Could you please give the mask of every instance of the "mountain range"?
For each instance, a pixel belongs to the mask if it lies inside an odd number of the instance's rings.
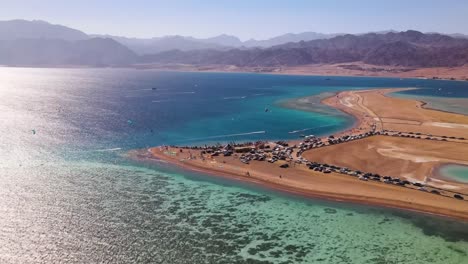
[[[147,55],[142,57],[141,61],[148,63],[154,62],[163,63],[174,63],[200,65],[233,65],[241,67],[267,67],[294,66],[312,64],[326,64],[352,62],[362,62],[377,65],[406,66],[414,67],[461,66],[468,63],[468,40],[455,38],[439,34],[426,34],[416,31],[395,32],[380,34],[372,33],[361,35],[343,35],[328,39],[294,42],[261,49],[257,48],[244,50],[238,49],[233,49],[225,51],[213,50],[204,50],[184,51],[176,50],[164,52],[153,55]]]
[[[242,49],[258,47],[261,48],[266,48],[291,42],[306,41],[331,38],[341,34],[324,34],[312,32],[305,32],[296,34],[290,33],[264,40],[257,40],[251,39],[243,42],[237,37],[224,34],[209,38],[197,38],[186,36],[178,36],[180,35],[150,38],[146,39],[142,38],[131,38],[108,35],[90,35],[94,37],[98,37],[111,38],[128,47],[139,55],[152,54],[172,50],[179,50],[183,51],[211,49],[220,50],[226,50],[234,48],[238,48]]]
[[[130,38],[117,36],[105,35],[91,35],[92,37],[107,38],[112,39],[123,45],[124,45],[139,55],[149,54],[153,54],[176,49],[183,51],[196,50],[209,49],[224,50],[232,48],[233,46],[224,45],[224,41],[216,39],[212,41],[209,39],[198,39],[190,37],[180,36],[172,36],[158,37],[146,39],[136,38]]]
[[[53,25],[43,21],[11,20],[13,21],[0,21],[0,64],[7,65],[52,66],[72,65],[99,66],[128,66],[136,64],[181,64],[204,65],[233,65],[241,67],[274,67],[329,63],[360,62],[377,65],[407,66],[414,67],[458,66],[468,64],[468,40],[465,35],[457,34],[452,36],[435,33],[426,34],[411,30],[403,32],[389,31],[354,35],[348,34],[325,34],[310,32],[295,34],[286,34],[266,40],[252,40],[242,41],[235,36],[223,35],[205,39],[182,36],[170,36],[144,39],[121,37],[106,35],[89,35],[78,30],[59,25]]]
[[[0,65],[21,66],[66,66],[73,65],[78,66],[82,65],[87,66],[123,66],[132,64],[138,61],[138,57],[135,53],[125,46],[110,38],[93,38],[86,34],[78,30],[59,25],[53,25],[43,21],[37,21],[13,20],[11,21],[0,21]]]
[[[0,40],[30,39],[60,39],[70,41],[82,40],[90,38],[87,34],[78,30],[67,27],[60,25],[54,25],[44,21],[38,20],[29,21],[23,20],[11,20],[9,21],[0,21]]]
[[[92,66],[96,67],[107,66],[129,66],[138,61],[138,56],[126,47],[111,39],[97,38],[90,39],[73,41],[73,42],[60,39],[28,39],[0,40],[0,65],[19,66],[32,66],[47,67],[51,66],[55,67],[60,66]]]

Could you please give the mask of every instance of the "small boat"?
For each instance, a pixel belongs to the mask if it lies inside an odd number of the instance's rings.
[[[157,90],[157,88],[155,87],[153,87],[152,90]]]
[[[265,108],[265,112],[269,112],[269,109],[267,108]]]

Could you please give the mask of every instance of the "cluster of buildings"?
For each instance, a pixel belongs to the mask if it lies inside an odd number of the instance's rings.
[[[245,164],[249,164],[250,161],[266,161],[273,163],[280,161],[287,161],[280,164],[280,168],[288,168],[290,163],[304,164],[311,170],[326,173],[337,173],[352,176],[364,181],[376,181],[401,186],[408,187],[422,191],[430,192],[434,194],[442,194],[439,190],[433,187],[427,187],[422,183],[403,180],[397,177],[386,176],[382,176],[378,174],[360,171],[338,166],[309,161],[301,156],[303,152],[312,149],[361,139],[372,136],[379,135],[424,139],[439,140],[447,141],[447,139],[460,140],[464,140],[464,138],[441,136],[426,135],[421,133],[405,132],[387,130],[377,131],[373,128],[371,131],[359,134],[345,135],[339,137],[331,136],[324,138],[317,137],[313,135],[307,136],[298,144],[291,146],[285,141],[269,142],[250,142],[239,144],[232,143],[223,146],[219,144],[215,146],[193,147],[185,147],[191,149],[201,150],[200,154],[204,159],[204,155],[209,155],[213,157],[222,155],[227,156],[235,155]],[[465,198],[458,194],[453,194],[454,198],[463,200]]]

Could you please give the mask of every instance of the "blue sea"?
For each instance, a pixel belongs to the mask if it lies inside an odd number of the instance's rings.
[[[393,96],[419,100],[424,102],[426,108],[435,109],[455,113],[463,114],[468,116],[468,89],[462,87],[456,88],[448,88],[445,86],[441,86],[438,88],[419,88],[421,89],[403,91],[392,94]],[[458,85],[463,83],[457,82]]]
[[[353,125],[352,117],[325,106],[313,107],[307,111],[285,107],[284,101],[343,90],[397,87],[413,87],[422,89],[403,92],[397,96],[468,97],[468,82],[439,81],[416,79],[341,77],[295,76],[237,73],[190,73],[124,69],[52,69],[0,68],[0,263],[468,263],[468,223],[404,211],[297,197],[271,191],[252,185],[186,171],[163,164],[134,161],[128,158],[128,151],[163,144],[190,145],[223,142],[298,138],[299,134],[289,132],[303,130],[305,134],[326,135]]]

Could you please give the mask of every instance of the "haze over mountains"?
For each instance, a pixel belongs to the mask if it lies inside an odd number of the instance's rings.
[[[91,38],[86,34],[78,30],[59,25],[53,25],[43,21],[11,20],[13,21],[0,21],[0,64],[4,65],[19,66],[67,66],[72,65],[79,66],[83,65],[88,66],[127,65],[137,62],[138,56],[131,50],[112,39],[100,38]]]
[[[209,49],[222,50],[226,50],[234,48],[246,49],[255,47],[266,48],[273,46],[291,42],[306,41],[318,39],[325,39],[334,37],[340,34],[324,34],[312,32],[305,32],[296,34],[290,33],[264,40],[257,40],[251,39],[243,42],[237,37],[224,34],[209,38],[197,38],[177,35],[173,36],[156,37],[148,39],[136,38],[130,38],[107,35],[91,35],[95,37],[100,37],[111,38],[128,47],[140,55],[157,53],[172,50],[179,50],[184,51]]]
[[[415,31],[398,32],[392,31],[354,35],[346,34],[323,34],[311,32],[296,34],[287,34],[266,40],[248,40],[243,42],[235,36],[223,35],[203,39],[181,36],[170,36],[146,39],[129,38],[106,35],[89,35],[78,30],[59,25],[53,25],[43,21],[11,20],[13,21],[0,21],[0,65],[21,66],[129,66],[137,64],[180,64],[203,65],[232,65],[240,67],[271,67],[292,66],[324,63],[363,62],[376,65],[384,65],[417,67],[460,66],[468,64],[468,40],[465,35],[458,34],[450,36],[435,33],[425,34]]]
[[[37,20],[33,21],[19,20],[12,20],[10,21],[0,21],[0,40],[30,39],[60,39],[70,41],[82,40],[90,38],[87,34],[78,30],[59,25],[55,25],[48,23],[44,21]]]

